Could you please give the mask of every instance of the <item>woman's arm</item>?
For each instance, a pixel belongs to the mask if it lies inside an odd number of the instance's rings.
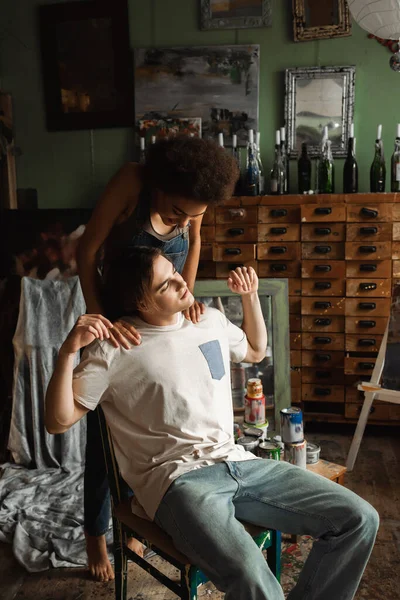
[[[201,245],[201,236],[200,232],[203,216],[202,216],[192,220],[189,230],[189,251],[182,274],[183,279],[185,280],[191,292],[193,292],[195,282],[198,268]]]
[[[140,167],[134,163],[128,163],[121,168],[108,184],[95,208],[78,246],[77,257],[78,270],[82,288],[88,312],[94,314],[103,312],[100,300],[97,266],[97,253],[115,225],[126,211],[131,211],[135,208],[142,185],[140,175]]]

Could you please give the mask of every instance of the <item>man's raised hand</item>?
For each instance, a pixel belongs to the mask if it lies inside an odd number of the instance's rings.
[[[85,314],[78,318],[78,319],[65,341],[61,347],[60,352],[67,354],[74,354],[82,348],[90,344],[95,339],[104,340],[110,337],[109,329],[113,328],[113,324],[103,316],[99,314]]]
[[[227,282],[229,289],[233,292],[240,295],[246,295],[256,293],[258,289],[258,279],[257,275],[255,271],[252,267],[238,267],[234,270],[230,271],[229,276]]]

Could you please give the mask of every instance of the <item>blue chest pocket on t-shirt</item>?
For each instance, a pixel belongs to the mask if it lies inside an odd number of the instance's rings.
[[[212,378],[218,380],[222,379],[225,374],[225,369],[221,349],[220,344],[218,340],[213,340],[200,345],[199,347],[205,358],[208,364]]]

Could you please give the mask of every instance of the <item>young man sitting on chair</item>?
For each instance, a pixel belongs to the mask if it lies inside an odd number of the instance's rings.
[[[109,272],[105,293],[110,319],[127,315],[141,334],[141,345],[130,349],[116,348],[107,342],[112,322],[100,315],[85,315],[80,317],[61,348],[56,368],[47,391],[46,404],[46,427],[51,434],[65,432],[100,401],[110,428],[121,474],[136,494],[131,508],[135,514],[153,520],[171,536],[176,547],[206,574],[225,595],[227,600],[283,600],[283,592],[260,551],[239,520],[293,534],[313,536],[316,540],[295,587],[289,595],[290,600],[350,600],[354,596],[373,546],[378,526],[378,516],[374,508],[352,492],[333,482],[282,461],[259,459],[234,444],[232,404],[230,382],[230,362],[260,362],[265,355],[267,333],[258,297],[258,279],[253,269],[243,267],[230,272],[228,284],[231,291],[241,296],[244,314],[242,329],[235,326],[218,310],[207,307],[198,325],[186,320],[181,313],[195,301],[182,277],[156,248],[137,248],[115,261]],[[87,345],[79,367],[73,371],[74,354]]]

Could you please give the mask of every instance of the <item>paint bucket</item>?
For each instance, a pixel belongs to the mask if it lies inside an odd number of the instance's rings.
[[[301,442],[304,440],[303,418],[301,409],[296,407],[291,407],[280,410],[281,426],[281,433],[282,441],[289,444]]]
[[[263,393],[263,389],[261,379],[257,378],[252,378],[247,381],[247,392],[245,398],[245,416],[244,418],[245,422],[251,425],[263,425],[266,423],[265,410],[265,397]]]
[[[307,453],[306,448],[307,444],[305,439],[301,442],[293,443],[285,443],[284,456],[285,461],[293,465],[297,466],[301,468],[306,469],[307,459]]]
[[[320,452],[321,448],[317,445],[312,443],[308,443],[306,452],[307,464],[314,464],[318,462],[319,460]]]
[[[260,443],[257,449],[257,454],[260,458],[276,460],[278,461],[280,460],[281,450],[280,446],[271,440],[267,440]]]
[[[259,439],[254,437],[248,436],[243,436],[238,438],[236,443],[241,446],[247,451],[255,453],[255,451],[259,444]]]
[[[245,422],[243,423],[243,427],[244,435],[248,435],[258,437],[260,441],[265,440],[267,436],[267,432],[269,424],[266,420],[265,423],[258,425],[252,425]]]

